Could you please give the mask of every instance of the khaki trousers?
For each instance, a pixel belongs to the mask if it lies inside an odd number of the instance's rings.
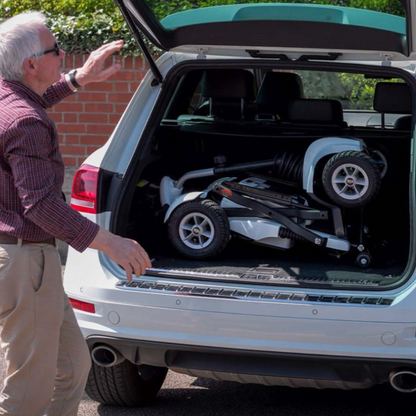
[[[83,394],[91,363],[87,346],[75,318],[73,310],[63,289],[59,254],[56,246],[44,244],[16,244],[0,244],[0,323],[3,327],[1,334],[1,346],[5,352],[7,367],[7,375],[0,398],[0,415],[27,416],[75,416]]]

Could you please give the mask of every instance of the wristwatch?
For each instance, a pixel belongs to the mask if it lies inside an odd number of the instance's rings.
[[[81,88],[81,85],[77,82],[75,77],[77,72],[77,69],[73,69],[68,72],[68,73],[70,81],[75,88]]]

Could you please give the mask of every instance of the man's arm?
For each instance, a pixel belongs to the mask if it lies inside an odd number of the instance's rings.
[[[78,212],[70,208],[61,197],[60,186],[56,181],[56,174],[50,154],[59,150],[51,143],[53,133],[48,125],[36,115],[27,115],[17,119],[9,126],[7,135],[4,141],[4,155],[11,169],[15,185],[24,210],[23,215],[51,235],[66,242],[79,251],[85,250],[98,233],[98,226],[89,221]]]
[[[22,205],[24,209],[24,216],[51,235],[66,242],[80,252],[89,247],[103,251],[106,255],[125,269],[128,280],[132,279],[133,272],[138,276],[144,273],[146,268],[151,268],[151,262],[146,252],[137,242],[117,236],[95,224],[67,205],[60,196],[59,190],[55,181],[55,174],[50,157],[51,147],[51,133],[42,120],[34,116],[28,116],[15,120],[9,129],[7,140],[5,140],[5,155],[12,172]]]
[[[74,89],[71,89],[70,85],[69,85],[65,75],[61,75],[61,80],[56,83],[48,88],[42,97],[45,101],[47,105],[47,109],[57,104],[61,101],[74,93]]]

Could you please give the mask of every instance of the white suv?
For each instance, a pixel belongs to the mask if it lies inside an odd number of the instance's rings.
[[[122,269],[98,251],[89,249],[82,255],[70,249],[65,275],[65,286],[94,359],[87,391],[90,397],[102,403],[129,406],[144,404],[155,398],[169,369],[190,375],[249,383],[325,388],[364,388],[389,381],[399,391],[416,392],[416,323],[414,126],[415,90],[416,0],[388,2],[397,15],[344,7],[273,2],[229,5],[188,10],[159,20],[152,10],[153,0],[117,0],[151,67],[107,144],[87,159],[74,178],[71,205],[95,222],[117,234],[138,240],[151,256],[153,268],[128,283]],[[155,63],[146,48],[140,32],[165,53]]]

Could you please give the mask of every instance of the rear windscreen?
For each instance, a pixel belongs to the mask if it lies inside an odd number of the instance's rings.
[[[168,29],[197,24],[220,22],[270,20],[301,21],[329,23],[367,27],[391,31],[402,34],[406,33],[405,10],[400,0],[306,0],[287,1],[248,0],[244,1],[234,0],[179,0],[173,1],[145,0],[147,4],[161,21],[162,26]]]

